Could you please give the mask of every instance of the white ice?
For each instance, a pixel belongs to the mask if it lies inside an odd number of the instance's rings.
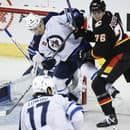
[[[126,83],[122,75],[121,78],[115,82],[117,83],[113,84],[121,91],[121,100],[115,103],[116,109],[118,114],[117,114],[119,121],[119,130],[130,130],[130,93],[129,95],[130,89],[130,84]],[[14,80],[20,77],[25,70],[29,67],[29,62],[26,60],[25,59],[13,58],[0,57],[0,82],[4,80]],[[91,85],[89,83],[88,88],[88,103],[86,107],[87,113],[86,111],[85,118],[85,122],[82,130],[97,130],[96,125],[98,122],[103,120],[104,118],[104,116],[98,106],[96,102],[96,99],[91,89]],[[0,130],[18,130],[19,115],[21,107],[20,104],[11,114],[5,117],[0,117]],[[9,107],[8,105],[4,108],[6,109]]]

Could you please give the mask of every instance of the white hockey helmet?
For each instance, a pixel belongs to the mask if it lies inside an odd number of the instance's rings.
[[[26,25],[29,30],[34,29],[39,26],[39,25],[41,21],[41,17],[37,15],[30,13],[25,19],[25,21]]]
[[[44,93],[51,94],[55,94],[55,83],[53,81],[52,77],[51,77],[47,75],[41,75],[43,76],[39,76],[35,77],[32,83],[32,88],[33,94],[38,93]]]

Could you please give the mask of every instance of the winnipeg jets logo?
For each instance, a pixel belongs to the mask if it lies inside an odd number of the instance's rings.
[[[47,38],[48,46],[51,50],[56,51],[61,51],[63,48],[64,47],[63,42],[63,38],[57,35],[53,35]]]

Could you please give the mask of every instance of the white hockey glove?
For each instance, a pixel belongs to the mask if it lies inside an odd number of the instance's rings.
[[[35,66],[36,65],[41,69],[43,69],[42,63],[45,59],[39,52],[35,52],[37,53],[33,56],[32,61],[33,59],[33,65]]]

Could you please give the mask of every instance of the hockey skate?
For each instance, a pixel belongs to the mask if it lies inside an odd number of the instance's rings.
[[[103,121],[97,124],[97,126],[98,130],[103,130],[103,128],[106,130],[106,129],[111,130],[119,130],[117,127],[118,121],[116,115],[117,114],[111,114],[105,117],[107,118]]]

